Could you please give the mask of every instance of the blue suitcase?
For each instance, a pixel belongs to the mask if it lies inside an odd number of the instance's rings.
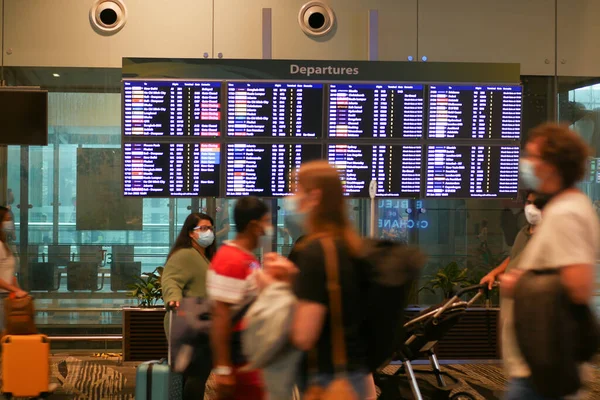
[[[183,396],[183,383],[182,376],[173,372],[166,361],[151,361],[140,364],[137,369],[136,374],[136,379],[135,398],[141,400],[181,400]]]
[[[138,366],[136,374],[135,400],[181,400],[183,397],[183,379],[181,375],[173,372],[170,366],[171,352],[171,348],[169,343],[168,360],[156,360],[142,363]],[[172,326],[172,310],[169,316]]]

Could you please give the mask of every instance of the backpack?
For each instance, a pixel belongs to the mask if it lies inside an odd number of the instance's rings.
[[[191,297],[180,299],[180,306],[169,328],[169,339],[171,347],[173,368],[175,372],[185,372],[190,365],[193,359],[211,358],[210,335],[212,324],[213,303],[210,299]],[[241,332],[232,332],[231,341],[232,348],[231,353],[232,361],[237,364],[245,364],[245,358],[241,350]],[[231,325],[235,325],[242,320],[252,303],[247,303],[232,316]]]
[[[249,363],[248,368],[262,370],[263,382],[271,399],[290,399],[291,389],[295,384],[304,352],[295,348],[288,340],[297,301],[289,284],[282,282],[277,282],[270,285],[263,290],[245,316],[245,327],[242,337],[243,350]]]
[[[10,335],[32,335],[38,333],[34,320],[34,313],[33,298],[29,296],[26,296],[22,298],[17,298],[12,294],[4,300],[5,324],[5,334]]]
[[[368,312],[366,316],[363,333],[367,344],[367,362],[369,369],[373,372],[388,364],[405,339],[404,324],[404,312],[408,302],[408,296],[412,285],[419,278],[421,270],[426,260],[426,256],[419,249],[389,240],[364,239],[364,251],[361,261],[364,269],[366,282],[366,305]]]
[[[528,270],[519,278],[514,291],[514,328],[518,346],[531,372],[529,380],[539,394],[548,397],[565,396],[575,393],[582,387],[579,364],[591,361],[598,351],[600,344],[600,329],[594,312],[589,305],[573,304],[565,289],[560,276],[560,268],[541,270]]]

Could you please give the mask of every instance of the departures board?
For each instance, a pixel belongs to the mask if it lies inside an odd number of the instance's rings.
[[[426,184],[426,197],[461,198],[516,198],[518,193],[520,146],[450,145],[428,145],[427,150]]]
[[[227,88],[227,135],[235,137],[252,137],[263,138],[267,137],[308,138],[318,138],[322,137],[323,103],[323,84],[293,83],[239,82],[229,82]]]
[[[123,144],[124,170],[124,195],[129,196],[168,197],[217,196],[221,194],[219,190],[221,167],[221,151],[219,143],[200,143],[132,142]]]
[[[123,89],[123,137],[143,136],[150,137],[218,137],[221,133],[221,82],[169,81],[125,81]]]
[[[262,197],[279,197],[291,194],[296,170],[300,168],[301,164],[310,161],[322,159],[322,148],[321,144],[301,143],[228,143],[226,151],[226,196],[241,196],[252,195]]]
[[[429,117],[428,138],[433,139],[458,139],[477,140],[484,139],[521,140],[522,86],[437,86],[431,85],[429,89]]]
[[[123,85],[123,195],[128,196],[169,197],[235,197],[249,195],[275,198],[292,194],[294,172],[305,162],[324,159],[340,171],[346,197],[369,198],[369,182],[377,180],[377,197],[418,198],[515,198],[518,190],[518,168],[521,131],[522,87],[518,85],[454,85],[450,84],[310,82],[157,80],[124,80]]]
[[[422,145],[378,145],[356,144],[329,144],[327,158],[330,164],[339,170],[344,187],[345,196],[358,197],[369,197],[369,185],[371,180],[377,180],[377,197],[401,197],[408,198],[420,196],[421,188],[422,153]]]
[[[423,137],[425,108],[424,103],[424,93],[422,85],[378,85],[356,84],[330,84],[329,89],[329,129],[328,133],[330,138],[348,139],[352,138],[367,139],[379,138],[394,139],[419,139]]]

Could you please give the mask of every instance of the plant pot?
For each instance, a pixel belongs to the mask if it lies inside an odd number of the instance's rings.
[[[154,306],[150,307],[122,307],[123,317],[123,361],[146,361],[166,358],[168,349],[163,322],[166,311],[163,306]]]

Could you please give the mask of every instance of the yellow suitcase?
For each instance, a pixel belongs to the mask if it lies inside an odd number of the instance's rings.
[[[49,356],[50,352],[49,339],[44,335],[7,335],[2,338],[2,392],[6,398],[17,397],[45,397],[49,393],[50,370],[50,363]]]

